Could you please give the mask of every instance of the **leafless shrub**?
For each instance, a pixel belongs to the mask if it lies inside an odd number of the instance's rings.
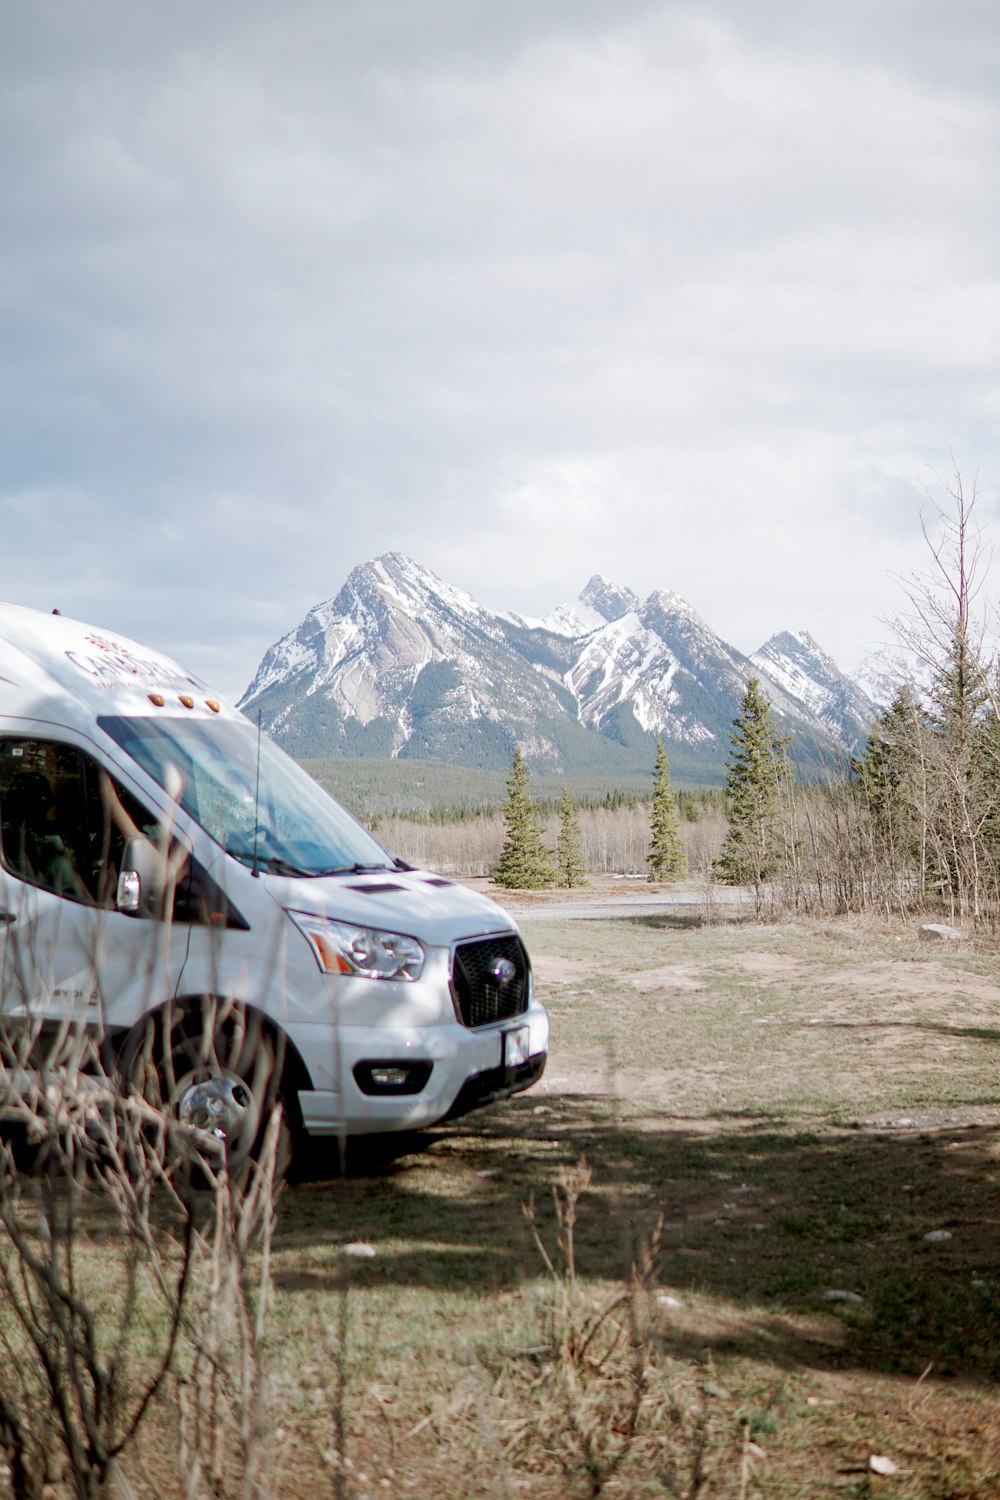
[[[203,1215],[193,1242],[193,1267],[182,1317],[182,1337],[172,1389],[175,1396],[184,1500],[267,1500],[273,1492],[271,1470],[272,1441],[266,1372],[265,1341],[271,1289],[270,1262],[274,1214],[275,1171],[282,1129],[280,1109],[274,1107],[267,1124],[263,1144],[250,1173],[237,1187],[221,1159],[213,1170],[208,1164]]]
[[[164,1387],[181,1333],[192,1274],[196,1233],[194,1220],[172,1188],[157,1142],[165,1140],[162,1130],[150,1131],[145,1105],[119,1095],[95,1067],[93,1075],[53,1069],[29,1092],[6,1093],[4,1113],[15,1118],[37,1155],[33,1174],[22,1171],[9,1139],[0,1148],[0,1276],[4,1305],[0,1321],[0,1448],[8,1466],[10,1491],[19,1500],[59,1494],[98,1500]],[[142,1354],[136,1352],[137,1331],[142,1330]]]
[[[995,923],[1000,892],[996,831],[1000,818],[1000,732],[998,728],[997,662],[988,645],[987,615],[982,600],[990,554],[975,516],[976,485],[967,492],[959,469],[943,487],[945,500],[934,504],[930,520],[921,518],[931,562],[927,572],[902,580],[908,608],[890,624],[909,655],[921,664],[923,681],[910,713],[895,712],[892,719],[897,781],[912,816],[914,848],[922,886],[938,893],[951,919]]]
[[[100,1030],[67,1020],[45,1027],[35,1004],[0,1033],[0,1238],[0,1454],[6,1464],[8,1492],[17,1500],[98,1500],[112,1483],[128,1494],[127,1468],[139,1463],[137,1441],[148,1416],[175,1408],[181,1461],[178,1493],[189,1499],[265,1500],[268,1490],[263,1358],[276,1156],[283,1129],[279,1110],[264,1123],[261,1149],[234,1176],[222,1146],[211,1133],[178,1125],[168,1102],[123,1085],[105,1050]]]
[[[315,1398],[322,1403],[329,1418],[329,1429],[317,1443],[316,1460],[331,1471],[333,1500],[347,1500],[349,1493],[349,1474],[351,1463],[348,1447],[349,1358],[350,1346],[351,1273],[348,1262],[342,1258],[338,1271],[336,1325],[323,1321],[321,1346],[324,1358],[324,1375],[315,1389]],[[390,1448],[393,1441],[391,1426],[389,1432]]]
[[[545,1289],[527,1333],[529,1342],[499,1351],[485,1349],[464,1393],[447,1407],[453,1436],[455,1423],[471,1443],[486,1444],[497,1493],[513,1495],[534,1477],[568,1496],[630,1495],[635,1477],[655,1475],[659,1489],[678,1500],[725,1494],[748,1499],[764,1452],[752,1439],[745,1417],[729,1405],[728,1392],[718,1384],[710,1352],[702,1361],[676,1355],[655,1296],[663,1219],[638,1246],[630,1273],[614,1288],[600,1295],[577,1271],[576,1235],[582,1203],[592,1181],[589,1165],[584,1160],[563,1172],[553,1190],[554,1227],[546,1227],[532,1200],[522,1208],[545,1275]]]
[[[636,1437],[652,1359],[650,1300],[662,1222],[634,1264],[629,1282],[601,1305],[582,1289],[578,1278],[574,1237],[581,1196],[591,1184],[591,1171],[585,1161],[562,1173],[553,1193],[556,1221],[555,1248],[550,1252],[531,1201],[523,1207],[533,1240],[550,1280],[553,1297],[543,1310],[543,1338],[537,1421],[544,1428],[546,1444],[577,1494],[599,1497],[626,1461]]]
[[[504,834],[503,818],[498,811],[479,814],[448,823],[427,823],[397,815],[381,817],[378,822],[378,836],[392,851],[413,865],[434,869],[450,875],[489,876],[499,862]]]

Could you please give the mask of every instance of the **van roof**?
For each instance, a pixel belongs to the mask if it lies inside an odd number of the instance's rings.
[[[97,714],[133,715],[188,711],[203,716],[237,713],[209,690],[204,682],[165,656],[123,636],[69,618],[11,604],[0,604],[0,715],[41,718],[90,723]],[[75,714],[69,711],[70,701],[78,709]]]

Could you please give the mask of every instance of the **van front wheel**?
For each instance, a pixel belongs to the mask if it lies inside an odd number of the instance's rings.
[[[159,1138],[166,1143],[171,1170],[179,1164],[201,1166],[208,1178],[223,1167],[232,1181],[242,1181],[261,1157],[272,1112],[281,1109],[281,1044],[259,1016],[234,1003],[206,997],[186,1005],[174,1002],[145,1017],[131,1033],[122,1054],[122,1072],[127,1083],[163,1118]],[[283,1173],[290,1153],[290,1130],[282,1112],[277,1143],[276,1175]]]

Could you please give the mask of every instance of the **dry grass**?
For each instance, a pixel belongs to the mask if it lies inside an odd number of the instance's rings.
[[[345,1494],[560,1496],[591,1493],[585,1465],[567,1464],[574,1449],[564,1366],[553,1352],[552,1276],[540,1261],[521,1207],[534,1198],[539,1232],[551,1248],[560,1229],[550,1194],[585,1156],[592,1176],[578,1199],[573,1245],[579,1317],[596,1317],[621,1294],[662,1218],[640,1407],[626,1456],[601,1489],[606,1495],[864,1495],[967,1497],[1000,1493],[1000,1408],[991,1389],[1000,1372],[1000,1265],[995,1081],[998,988],[989,954],[928,949],[910,933],[863,925],[694,927],[663,922],[525,925],[556,1026],[552,1065],[540,1091],[426,1135],[396,1156],[359,1157],[352,1177],[300,1183],[285,1198],[276,1256],[285,1439],[275,1448],[284,1491],[320,1495],[331,1451],[330,1367],[342,1354],[331,1332],[347,1298]],[[603,1379],[590,1371],[579,1420],[607,1426],[607,1443],[621,1441],[629,1394],[635,1391],[633,1335],[623,1320]],[[372,1260],[344,1258],[345,1239],[372,1245]],[[885,1478],[868,1469],[872,1456],[890,1458],[898,1472]]]
[[[265,1359],[271,1495],[313,1497],[608,1497],[897,1496],[904,1500],[966,1500],[1000,1494],[1000,1117],[995,1090],[1000,990],[991,953],[921,946],[912,932],[845,923],[809,927],[641,922],[530,922],[524,927],[556,1028],[550,1072],[533,1093],[411,1139],[355,1151],[346,1175],[324,1175],[321,1162],[283,1193],[273,1251],[273,1293]],[[177,1494],[176,1435],[164,1413],[129,1476],[140,1495]],[[875,1473],[872,1458],[892,1461],[893,1474]]]

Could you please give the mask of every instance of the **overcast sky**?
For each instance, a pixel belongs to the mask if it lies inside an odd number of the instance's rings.
[[[895,575],[925,565],[919,515],[959,466],[968,488],[978,473],[980,521],[1000,520],[1000,6],[993,0],[697,0],[231,0],[0,0],[0,450],[3,598],[77,616],[173,653],[235,698],[269,644],[340,587],[350,568],[389,549],[406,552],[490,607],[543,615],[599,571],[639,592],[676,590],[728,641],[749,652],[779,629],[806,629],[849,671],[887,634],[878,619],[900,604]]]

